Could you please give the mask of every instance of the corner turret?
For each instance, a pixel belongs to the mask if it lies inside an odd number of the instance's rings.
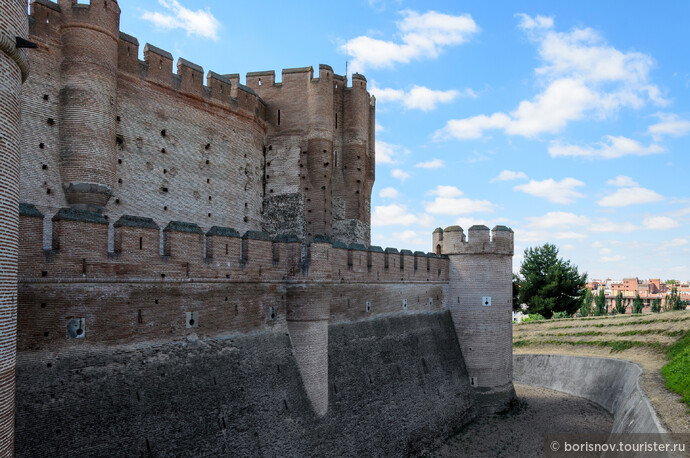
[[[450,281],[447,287],[448,304],[466,364],[471,385],[474,389],[481,411],[490,413],[506,409],[515,397],[512,379],[512,277],[513,231],[505,226],[497,226],[492,230],[482,225],[476,225],[469,228],[466,241],[462,228],[455,226],[434,231],[433,240],[435,250],[450,257]]]

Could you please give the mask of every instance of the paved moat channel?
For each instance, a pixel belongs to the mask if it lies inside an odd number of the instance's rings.
[[[519,384],[514,385],[520,401],[520,407],[511,413],[480,418],[465,427],[456,435],[448,439],[442,446],[424,456],[441,457],[531,457],[542,456],[543,435],[547,433],[604,433],[610,431],[613,425],[613,416],[604,409],[591,401],[554,390]]]

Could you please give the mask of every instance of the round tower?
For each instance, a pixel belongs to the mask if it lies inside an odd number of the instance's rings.
[[[120,10],[116,0],[91,0],[91,4],[79,4],[74,0],[58,0],[63,18],[61,29],[62,51],[59,123],[60,171],[67,202],[71,207],[85,210],[102,211],[112,194],[116,170],[116,110],[118,43]]]
[[[332,176],[334,164],[334,146],[333,137],[334,127],[333,106],[334,94],[332,85],[333,79],[333,69],[327,65],[319,65],[319,82],[310,83],[308,91],[308,114],[309,124],[307,130],[307,169],[309,190],[305,190],[305,218],[307,225],[307,240],[311,240],[317,234],[331,235],[332,207]]]
[[[342,158],[341,164],[343,179],[342,188],[337,190],[337,198],[344,207],[339,219],[333,221],[334,237],[353,243],[360,243],[369,246],[370,238],[369,228],[370,214],[370,198],[374,180],[374,156],[373,133],[374,125],[371,118],[374,111],[374,101],[367,91],[367,80],[363,75],[355,73],[352,77],[352,87],[344,92]]]
[[[0,256],[0,337],[0,456],[13,456],[14,444],[14,433],[16,338],[17,282],[18,223],[20,110],[21,85],[28,75],[28,63],[25,51],[17,48],[17,36],[26,39],[28,35],[28,23],[26,2],[21,0],[3,0],[0,4],[0,102],[0,175]]]
[[[447,298],[457,335],[480,412],[487,413],[502,411],[509,407],[515,396],[512,380],[512,277],[513,231],[505,226],[496,226],[491,232],[487,226],[473,226],[469,229],[466,242],[461,227],[451,227],[442,232],[443,240],[438,242],[443,254],[448,255],[450,260],[450,279]],[[435,233],[435,244],[440,233]]]

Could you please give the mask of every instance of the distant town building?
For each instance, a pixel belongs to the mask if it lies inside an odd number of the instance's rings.
[[[690,301],[690,282],[676,282],[672,280],[665,282],[658,278],[645,280],[641,280],[636,277],[632,277],[619,280],[606,279],[606,280],[593,279],[585,285],[593,293],[593,297],[599,294],[600,289],[604,290],[607,308],[610,311],[615,308],[616,298],[621,292],[623,303],[626,307],[626,313],[631,313],[634,299],[639,295],[643,303],[643,312],[650,312],[652,303],[656,299],[661,299],[662,309],[666,301],[666,297],[670,294],[674,286],[683,301]]]

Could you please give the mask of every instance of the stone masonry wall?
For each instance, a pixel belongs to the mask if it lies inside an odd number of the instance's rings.
[[[18,366],[17,457],[46,457],[70,455],[122,457],[147,456],[408,456],[445,437],[474,417],[467,375],[448,312],[423,313],[395,314],[356,322],[332,323],[329,328],[328,389],[330,396],[327,413],[320,417],[314,414],[303,387],[284,323],[271,331],[223,338],[141,346],[78,347],[66,352],[22,352]]]

